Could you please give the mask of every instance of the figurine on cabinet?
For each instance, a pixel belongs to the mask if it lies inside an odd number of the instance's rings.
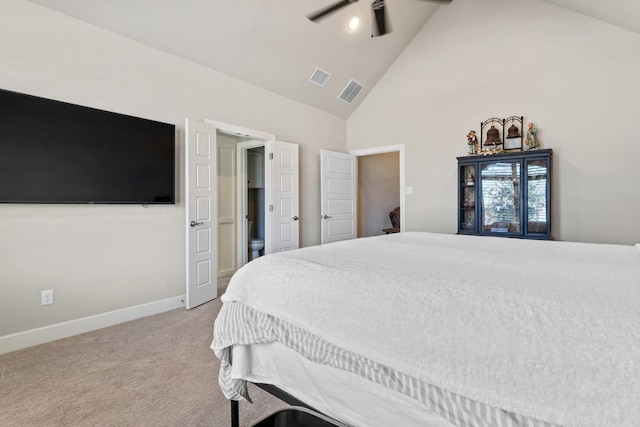
[[[466,179],[466,185],[469,186],[474,186],[475,184],[475,179],[472,173],[470,172],[469,172]]]
[[[532,122],[528,123],[528,127],[526,141],[527,146],[529,150],[535,149],[539,147],[539,143],[537,137],[537,129]]]
[[[470,130],[466,137],[467,137],[468,145],[468,153],[472,155],[473,155],[477,154],[477,150],[478,146],[477,138],[474,130]]]

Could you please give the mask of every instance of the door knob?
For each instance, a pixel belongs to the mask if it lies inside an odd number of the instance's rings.
[[[296,221],[300,218],[298,216],[294,216],[291,218],[295,221]]]
[[[196,227],[195,226],[203,224],[203,222],[197,222],[193,220],[190,222],[190,226],[192,227]]]
[[[329,219],[333,217],[328,215],[323,215],[323,219]]]

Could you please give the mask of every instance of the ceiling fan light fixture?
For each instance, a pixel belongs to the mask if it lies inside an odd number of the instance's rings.
[[[372,37],[381,36],[391,32],[391,27],[386,13],[385,0],[371,0],[372,20]],[[315,22],[319,21],[341,9],[360,0],[334,0],[334,3],[307,16],[310,21]],[[354,31],[357,26],[353,27],[356,18],[354,17],[349,22],[347,26],[349,31]],[[449,3],[453,0],[424,0],[427,1],[441,3]]]
[[[359,17],[355,16],[349,20],[347,27],[349,31],[353,31],[357,29],[359,27],[360,21]]]

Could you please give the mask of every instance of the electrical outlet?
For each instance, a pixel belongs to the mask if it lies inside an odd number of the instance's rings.
[[[41,305],[48,305],[53,304],[54,300],[53,299],[53,289],[48,289],[50,290],[45,290],[41,291]]]

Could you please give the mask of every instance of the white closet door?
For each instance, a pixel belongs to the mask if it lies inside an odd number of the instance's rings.
[[[197,121],[186,119],[186,126],[186,280],[186,307],[190,309],[213,299],[217,297],[217,235],[216,184],[217,180],[216,163],[216,128]]]
[[[290,250],[299,248],[299,181],[298,148],[297,144],[280,141],[268,141],[266,145],[267,158],[266,165],[267,192],[266,201],[266,224],[271,225],[266,227],[266,253]]]
[[[355,155],[325,150],[321,150],[321,244],[344,240],[352,239],[357,237],[356,217],[356,188],[357,166]]]

